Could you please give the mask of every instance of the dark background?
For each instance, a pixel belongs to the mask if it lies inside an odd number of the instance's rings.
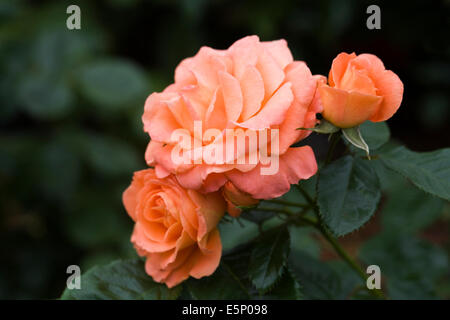
[[[65,287],[67,265],[79,263],[83,271],[93,265],[105,263],[119,257],[129,257],[135,255],[129,241],[131,222],[121,204],[121,194],[131,180],[132,172],[145,167],[143,156],[148,138],[143,132],[140,120],[145,99],[151,92],[161,90],[172,81],[175,67],[182,59],[193,55],[204,45],[224,49],[243,36],[255,34],[263,40],[286,39],[295,59],[306,61],[313,73],[327,75],[333,58],[340,52],[373,53],[382,59],[386,67],[398,74],[406,87],[401,109],[388,122],[394,138],[416,151],[426,151],[450,146],[450,80],[449,1],[372,1],[346,0],[282,1],[168,0],[39,1],[1,0],[0,5],[0,299],[57,298]],[[82,10],[81,30],[68,31],[66,27],[66,9],[69,4],[78,4]],[[366,26],[366,7],[377,3],[381,9],[382,30],[368,30]]]

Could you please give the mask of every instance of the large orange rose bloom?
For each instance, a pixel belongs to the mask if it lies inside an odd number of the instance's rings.
[[[375,122],[384,121],[390,118],[399,108],[402,100],[403,92],[403,84],[397,75],[390,70],[386,70],[381,60],[373,54],[354,54],[340,53],[333,61],[328,79],[329,85],[324,84],[319,87],[320,97],[323,107],[323,117],[335,125],[341,128],[345,128],[354,127],[368,120]]]
[[[224,200],[219,193],[211,193],[207,197],[195,191],[183,189],[172,175],[163,179],[157,178],[153,169],[135,172],[132,183],[123,194],[123,203],[128,213],[135,223],[134,229],[131,240],[140,255],[146,257],[146,271],[155,281],[165,283],[169,288],[178,284],[189,277],[200,278],[212,274],[219,264],[222,247],[219,233],[216,227],[226,209]]]
[[[304,62],[294,61],[285,39],[269,42],[260,42],[258,36],[248,36],[236,42],[226,50],[217,50],[203,46],[195,56],[182,61],[175,70],[175,82],[160,93],[154,93],[147,98],[143,117],[144,129],[151,137],[146,154],[147,163],[155,168],[158,177],[164,177],[174,173],[182,186],[204,192],[214,192],[229,182],[238,189],[256,199],[270,199],[280,196],[289,190],[291,184],[296,183],[301,179],[307,179],[317,172],[317,164],[312,150],[309,146],[297,147],[290,146],[305,137],[311,132],[304,130],[295,130],[300,127],[313,127],[316,123],[316,114],[322,110],[319,103],[313,103],[319,77],[313,76]],[[176,164],[171,157],[171,152],[179,143],[171,139],[171,135],[174,130],[184,128],[193,136],[193,122],[201,121],[203,130],[216,129],[221,133],[228,129],[241,129],[245,131],[254,131],[279,129],[279,170],[273,175],[260,175],[261,167],[267,165],[260,162],[241,164],[228,162],[208,164],[204,162],[200,163]],[[207,144],[203,144],[200,148],[207,149],[214,143],[225,141],[221,137]],[[252,153],[258,154],[259,149],[246,149],[246,156]],[[227,159],[234,160],[244,155],[237,153]]]

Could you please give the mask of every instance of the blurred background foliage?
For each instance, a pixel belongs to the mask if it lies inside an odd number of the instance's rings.
[[[142,130],[141,116],[145,99],[151,92],[161,90],[172,81],[174,69],[181,59],[195,54],[202,45],[225,48],[244,35],[257,34],[263,40],[286,38],[296,60],[306,60],[313,73],[327,74],[333,58],[341,51],[377,54],[389,69],[394,70],[406,84],[402,107],[389,122],[393,137],[415,151],[426,151],[450,146],[450,44],[448,40],[450,1],[438,1],[280,0],[276,1],[172,0],[27,1],[23,0],[0,0],[0,299],[57,298],[65,287],[67,265],[79,264],[84,272],[90,266],[136,255],[129,241],[132,225],[121,203],[121,194],[130,182],[133,171],[145,168],[144,153],[148,137]],[[363,262],[372,264],[374,260],[384,264],[390,296],[394,298],[450,298],[448,266],[450,209],[448,203],[423,194],[389,173],[384,173],[382,212],[360,231],[339,239],[343,245]],[[327,298],[316,284],[324,277],[343,272],[340,262],[308,229],[292,233],[292,250],[302,250],[302,264],[297,275],[302,281],[306,298]],[[366,8],[370,3],[381,6],[382,30],[366,29]],[[71,3],[81,7],[81,30],[66,29],[66,8]],[[334,297],[346,298],[341,288],[350,288],[356,279],[351,274],[339,280]],[[240,242],[230,236],[230,224],[221,225],[225,251]],[[257,224],[245,220],[246,225],[237,233],[245,239],[257,231]],[[326,146],[326,140],[311,136],[310,140],[320,158]],[[317,269],[317,259],[331,261]]]

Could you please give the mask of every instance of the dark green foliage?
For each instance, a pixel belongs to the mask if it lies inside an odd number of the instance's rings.
[[[252,249],[250,261],[249,274],[251,280],[256,289],[262,292],[265,292],[272,287],[282,274],[289,253],[290,245],[289,233],[286,227],[276,228],[264,234],[263,235],[262,239],[258,239],[257,243]]]
[[[339,159],[322,169],[319,174],[318,191],[318,203],[320,211],[325,223],[335,235],[341,236],[361,227],[372,215],[375,211],[381,194],[379,188],[378,178],[369,161],[354,157],[348,156]]]
[[[109,300],[113,299],[134,300],[150,300],[161,299],[168,300],[175,299],[181,294],[181,286],[179,286],[169,289],[163,284],[156,283],[145,273],[143,260],[137,259],[132,260],[116,261],[101,267],[94,267],[81,277],[81,289],[66,289],[60,299],[67,300]]]
[[[365,244],[361,251],[361,258],[365,263],[378,265],[386,278],[388,296],[393,299],[436,299],[436,287],[437,281],[441,279],[449,269],[448,257],[443,250],[427,242],[411,236],[387,234],[381,234]]]
[[[404,147],[399,147],[386,153],[382,154],[381,158],[384,164],[389,168],[399,173],[409,180],[420,189],[426,192],[444,199],[450,202],[450,149],[444,149],[431,152],[421,153],[411,151]]]
[[[289,260],[289,268],[294,277],[301,286],[303,296],[307,299],[338,299],[341,289],[340,277],[330,266],[320,261],[301,251],[291,253]]]

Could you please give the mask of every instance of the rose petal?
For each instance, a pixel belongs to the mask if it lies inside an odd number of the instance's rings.
[[[287,45],[287,41],[283,39],[272,41],[266,42],[262,42],[263,47],[268,51],[269,51],[272,56],[281,68],[283,69],[288,65],[293,62],[293,57]]]
[[[217,268],[220,262],[222,251],[222,246],[219,232],[216,228],[208,234],[207,241],[204,241],[205,245],[200,248],[200,250],[195,250],[193,258],[196,262],[192,268],[190,272],[191,276],[198,279],[202,277],[211,275]]]
[[[248,128],[258,130],[269,128],[273,125],[277,125],[282,123],[285,118],[286,113],[294,99],[294,96],[291,89],[291,83],[285,83],[271,98],[257,114],[246,121],[239,123],[234,123],[237,125],[244,128]]]
[[[283,70],[277,62],[268,51],[269,50],[263,49],[258,57],[258,61],[256,66],[260,73],[262,77],[264,82],[265,94],[265,100],[269,100],[272,95],[280,86],[284,82],[285,75]]]
[[[348,54],[343,52],[344,53],[340,53],[337,57],[333,59],[332,66],[329,74],[329,78],[328,78],[330,86],[339,88],[341,79],[345,72],[348,66],[349,61],[357,56],[356,55],[355,53]]]
[[[368,119],[375,113],[382,100],[382,97],[371,95],[362,94],[357,92],[349,92],[324,85],[319,88],[322,103],[324,108],[323,113],[323,117],[335,125],[342,128],[347,128],[356,126]]]
[[[261,108],[264,97],[264,83],[262,78],[260,74],[256,68],[252,66],[247,66],[245,71],[240,82],[243,98],[243,108],[242,112],[240,116],[240,121],[244,121],[248,119],[256,113]]]
[[[241,89],[238,80],[229,74],[223,72],[219,72],[220,83],[222,90],[223,97],[225,105],[225,110],[227,117],[228,121],[232,122],[237,120],[242,112],[243,104],[243,99]]]
[[[279,169],[275,174],[269,175],[262,175],[260,170],[263,165],[260,164],[250,171],[245,173],[240,172],[236,170],[226,173],[231,182],[239,189],[249,194],[256,199],[272,199],[280,196],[289,191],[291,184],[296,184],[301,179],[308,179],[317,172],[317,163],[312,149],[308,146],[294,148],[289,148],[286,153],[279,157]]]

